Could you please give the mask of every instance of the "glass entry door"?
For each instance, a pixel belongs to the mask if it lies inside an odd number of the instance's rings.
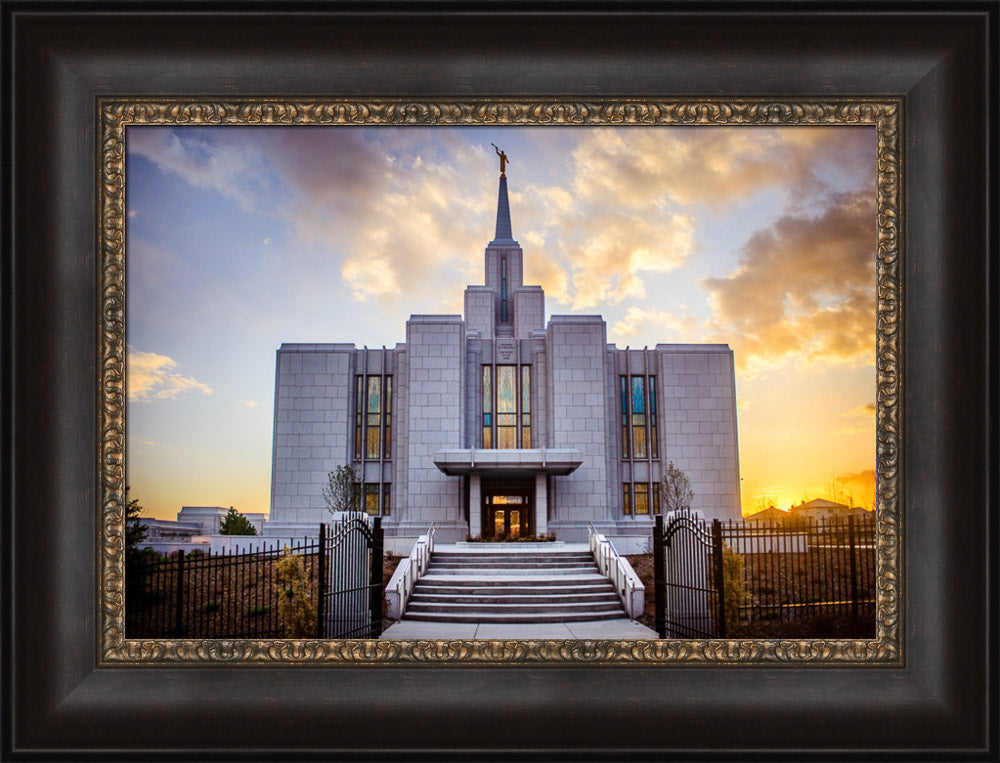
[[[490,537],[496,540],[515,540],[532,534],[532,491],[522,488],[497,486],[483,491],[483,520],[482,525],[485,537]]]

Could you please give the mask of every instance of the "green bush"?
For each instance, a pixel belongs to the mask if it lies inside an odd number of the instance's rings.
[[[285,629],[286,637],[293,638],[312,637],[316,635],[316,627],[317,613],[306,589],[306,575],[302,559],[286,546],[282,556],[277,563],[278,582],[281,587],[279,594],[278,612]]]
[[[727,634],[732,633],[734,629],[741,621],[741,610],[747,599],[744,580],[744,560],[742,556],[726,546],[723,551],[722,565],[723,569],[723,591]]]

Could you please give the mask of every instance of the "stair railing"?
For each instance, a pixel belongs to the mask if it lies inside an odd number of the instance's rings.
[[[589,547],[600,572],[612,582],[627,614],[631,619],[635,619],[643,613],[645,604],[645,587],[629,562],[617,552],[612,542],[604,535],[596,531],[592,524],[588,521]]]
[[[388,604],[387,616],[391,619],[396,620],[400,619],[405,611],[406,604],[419,578],[425,574],[429,565],[434,549],[436,525],[432,523],[427,532],[418,537],[407,559],[401,560],[386,588],[386,597]]]

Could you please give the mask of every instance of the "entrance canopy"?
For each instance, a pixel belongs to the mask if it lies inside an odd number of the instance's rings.
[[[581,453],[575,449],[541,449],[469,449],[441,450],[436,453],[434,463],[441,471],[450,476],[464,475],[475,473],[486,475],[509,475],[523,473],[558,475],[568,475],[577,469],[582,462]]]

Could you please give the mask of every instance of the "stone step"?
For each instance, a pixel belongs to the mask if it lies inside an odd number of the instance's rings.
[[[491,606],[498,604],[550,604],[554,605],[614,602],[618,601],[617,595],[613,590],[608,592],[566,593],[554,594],[549,592],[529,594],[488,593],[484,594],[424,592],[415,592],[410,596],[411,607],[415,604],[487,604]]]
[[[403,619],[433,622],[555,623],[626,618],[614,587],[608,579],[600,574],[592,556],[584,547],[578,545],[570,550],[550,549],[533,550],[489,548],[436,551],[425,575],[419,579],[407,603]]]
[[[593,557],[590,553],[582,552],[541,552],[505,553],[495,552],[478,554],[466,552],[434,552],[433,560],[487,560],[499,562],[531,560],[552,560],[557,561],[572,560],[584,562],[593,561]]]
[[[486,604],[447,602],[412,602],[408,604],[405,617],[417,613],[462,614],[484,613],[503,614],[576,614],[588,612],[603,612],[610,611],[623,612],[621,605],[616,600],[611,603],[600,601],[593,602],[589,601],[574,603],[531,602],[527,603],[496,603]]]
[[[562,585],[595,584],[609,581],[596,571],[560,571],[544,576],[528,571],[489,570],[473,574],[459,574],[430,571],[418,580],[417,584],[480,585]]]
[[[408,611],[403,615],[403,620],[455,623],[520,623],[529,624],[579,622],[586,622],[604,620],[626,619],[623,611],[620,607],[616,610],[575,613],[554,612],[530,614],[503,613],[499,614],[484,612],[462,614],[458,613],[419,613],[412,614]]]
[[[533,576],[537,578],[573,576],[578,575],[599,575],[596,567],[564,567],[550,568],[528,567],[502,567],[490,566],[457,568],[453,567],[445,567],[441,568],[431,565],[425,575],[430,576],[475,577],[491,576],[528,577]]]
[[[537,585],[529,586],[496,584],[492,585],[478,583],[462,585],[424,585],[422,579],[416,586],[412,595],[470,595],[474,596],[491,595],[534,595],[557,596],[573,594],[615,594],[615,590],[611,583],[606,580],[602,583],[572,585],[568,586],[552,585]]]
[[[499,561],[478,559],[474,560],[435,560],[430,563],[430,569],[478,569],[482,568],[493,569],[554,569],[596,567],[592,559],[589,563],[582,561],[570,560],[566,561],[536,560]]]

